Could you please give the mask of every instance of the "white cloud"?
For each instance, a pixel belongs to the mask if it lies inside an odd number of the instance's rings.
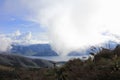
[[[10,33],[8,37],[12,40],[13,45],[14,44],[26,45],[35,44],[42,44],[49,43],[47,38],[46,34],[42,34],[42,33],[39,35],[36,34],[34,37],[32,34],[32,32],[27,32],[23,33],[18,30],[17,31],[11,34]]]
[[[74,50],[80,48],[84,46],[85,47],[90,45],[94,45],[99,44],[105,41],[110,40],[117,40],[118,42],[120,41],[111,36],[106,36],[101,34],[106,31],[107,31],[112,34],[119,35],[120,35],[119,31],[120,23],[120,9],[119,11],[120,5],[120,1],[118,0],[15,0],[12,2],[13,1],[8,2],[9,4],[7,5],[11,6],[10,5],[14,6],[13,11],[17,12],[17,10],[27,11],[31,13],[26,15],[27,19],[34,21],[35,21],[43,26],[45,26],[48,28],[49,38],[50,42],[54,49],[62,55],[66,55],[69,51]],[[20,5],[18,8],[16,4],[16,3]],[[22,8],[19,8],[21,7],[22,6]]]
[[[0,34],[0,52],[4,52],[9,51],[12,47],[11,48],[12,40],[11,39],[2,34]]]
[[[39,36],[33,37],[31,32],[23,33],[21,33],[18,29],[16,32],[9,34],[0,34],[0,52],[7,52],[12,48],[12,44],[20,45],[24,45],[39,44],[47,44],[50,42],[46,39],[45,38],[46,35],[44,34],[41,35],[43,36]]]
[[[33,34],[31,32],[23,33],[22,33],[18,30],[12,34],[9,35],[9,37],[13,40],[11,41],[15,44],[25,45],[36,44],[41,44],[48,43],[47,39],[45,42],[45,39],[44,41],[45,37],[38,36],[36,35],[35,37],[31,35]],[[40,34],[43,36],[45,36],[45,34]],[[43,37],[43,41],[42,39]]]
[[[22,33],[18,30],[12,35],[16,36],[20,36],[21,34]]]

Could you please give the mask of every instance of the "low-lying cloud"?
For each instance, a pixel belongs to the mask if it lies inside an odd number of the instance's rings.
[[[12,47],[11,48],[12,40],[4,35],[1,34],[0,37],[0,52],[4,52],[9,51]]]

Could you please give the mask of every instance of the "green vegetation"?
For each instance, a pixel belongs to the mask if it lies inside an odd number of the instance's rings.
[[[114,50],[110,50],[106,49],[103,48],[101,51],[96,54],[94,54],[94,58],[93,60],[90,56],[87,60],[84,61],[79,59],[75,59],[71,60],[66,63],[62,67],[48,68],[18,68],[6,67],[0,66],[0,80],[120,80],[120,46],[118,45]],[[92,54],[93,56],[93,53]]]

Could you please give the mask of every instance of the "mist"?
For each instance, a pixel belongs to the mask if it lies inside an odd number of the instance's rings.
[[[25,19],[35,22],[39,23],[41,27],[46,27],[48,30],[47,34],[48,34],[50,44],[55,51],[61,55],[67,55],[69,52],[80,49],[82,50],[89,46],[92,46],[99,45],[107,41],[111,40],[115,41],[119,43],[119,39],[114,36],[113,35],[113,34],[119,36],[120,36],[119,30],[120,24],[120,9],[119,11],[120,5],[119,6],[120,2],[119,0],[20,0],[16,2],[16,0],[15,0],[14,4],[15,3],[21,4],[22,8],[19,7],[19,11],[22,11],[25,10],[29,12],[29,14],[24,15],[25,17]],[[6,6],[10,6],[11,5],[15,8],[10,12],[12,12],[18,11],[18,9],[16,5],[12,5],[14,3],[10,2],[8,3],[12,3]]]
[[[12,42],[11,39],[6,37],[5,35],[0,34],[0,52],[9,52],[9,50],[13,47],[11,46]]]

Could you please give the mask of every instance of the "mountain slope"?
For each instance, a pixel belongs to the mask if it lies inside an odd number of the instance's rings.
[[[81,50],[79,49],[75,51],[71,51],[73,52],[68,53],[68,56],[79,56],[88,55],[92,52],[93,53],[97,53],[103,48],[110,49],[111,50],[115,49],[115,48],[119,43],[112,41],[108,41],[104,43],[100,46],[91,46],[87,48],[84,50],[79,51]]]
[[[33,59],[21,56],[17,55],[9,54],[3,53],[5,54],[0,54],[0,65],[8,66],[17,67],[26,67],[26,68],[30,67],[34,68],[43,67],[53,67],[53,65],[52,61],[49,61],[41,59]]]
[[[52,50],[51,46],[48,44],[34,44],[32,45],[26,45],[28,46],[20,45],[12,45],[11,53],[17,54],[21,54],[27,56],[57,56],[57,53],[56,52]]]

